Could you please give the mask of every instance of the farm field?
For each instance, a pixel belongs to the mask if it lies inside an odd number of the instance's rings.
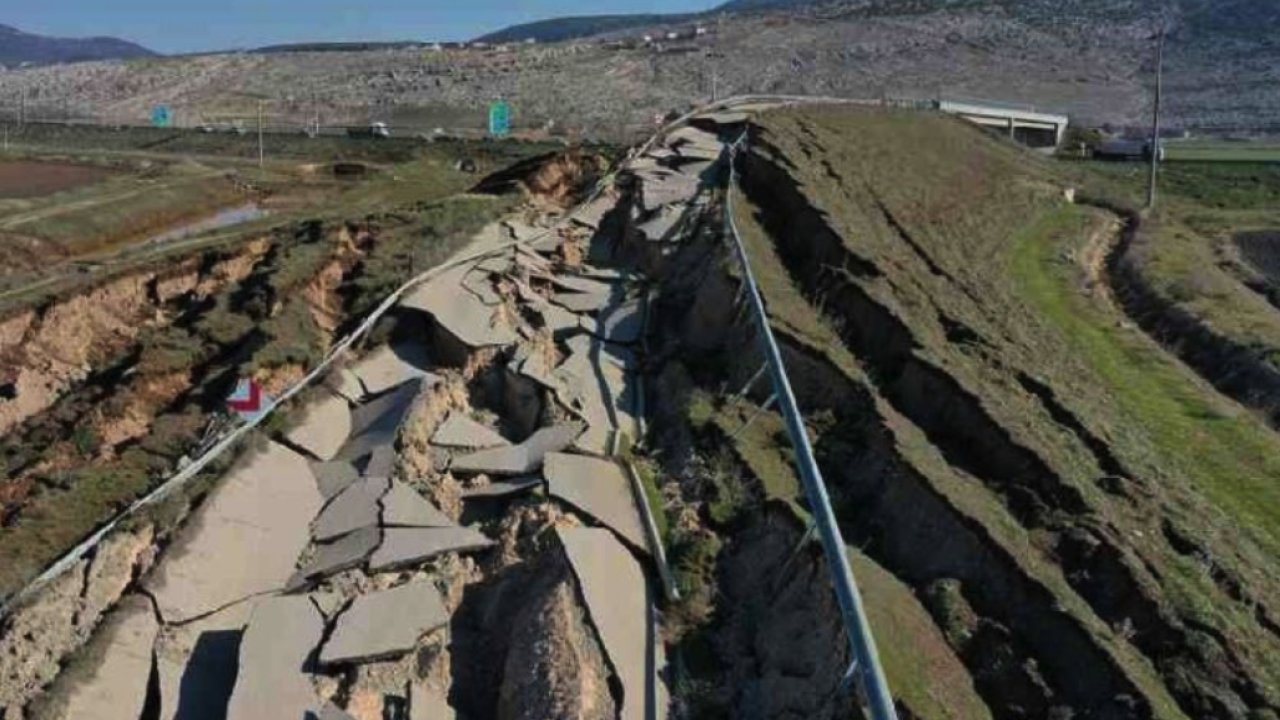
[[[102,168],[68,163],[49,163],[25,161],[12,161],[0,160],[0,199],[37,197],[92,184],[111,176],[111,170]]]
[[[1265,162],[1280,163],[1280,144],[1270,141],[1251,141],[1188,140],[1184,141],[1167,141],[1165,147],[1168,161],[1223,162]]]

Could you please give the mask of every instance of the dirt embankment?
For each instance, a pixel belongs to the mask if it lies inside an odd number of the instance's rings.
[[[221,405],[216,391],[225,384],[224,374],[264,345],[254,325],[228,316],[231,294],[246,299],[279,271],[281,238],[253,241],[233,254],[192,258],[163,271],[141,273],[109,286],[113,292],[99,292],[27,313],[6,325],[29,334],[43,326],[48,336],[72,309],[85,309],[87,302],[118,299],[120,286],[132,290],[124,296],[143,327],[126,330],[124,321],[106,307],[96,311],[111,317],[110,349],[77,344],[86,363],[111,361],[123,354],[126,370],[87,371],[90,383],[51,402],[48,412],[36,411],[19,428],[19,436],[43,440],[30,461],[9,457],[20,469],[3,484],[7,528],[0,538],[0,554],[22,554],[29,506],[43,502],[48,478],[78,472],[82,466],[110,472],[117,467],[130,467],[141,456],[151,462],[175,459],[196,442],[205,426],[205,404]],[[23,603],[0,625],[0,708],[21,708],[59,673],[67,658],[84,645],[104,614],[150,566],[155,554],[167,541],[168,524],[157,533],[147,524],[139,530],[124,530],[109,537],[96,551]],[[304,275],[295,282],[311,289],[301,295],[317,318],[332,313],[336,322],[345,319],[341,301],[334,299],[339,285],[377,238],[366,226],[334,227],[318,241],[325,257],[332,257],[314,277]],[[95,517],[74,516],[86,526],[64,528],[68,545],[93,528]],[[231,330],[221,345],[202,348],[212,315],[217,317],[212,335]],[[164,514],[170,524],[186,512],[180,501]],[[17,577],[5,576],[5,595],[15,589]],[[75,486],[62,504],[78,503]],[[272,373],[281,379],[288,373],[287,368]],[[41,546],[39,554],[61,549]],[[63,379],[70,386],[80,377]],[[27,558],[41,564],[49,558]],[[166,473],[173,463],[163,462]]]
[[[204,273],[187,263],[170,272],[150,271],[118,277],[75,297],[54,301],[43,307],[22,311],[0,324],[0,435],[7,434],[31,417],[50,408],[67,390],[86,379],[101,364],[127,351],[145,330],[168,323],[164,305],[189,292],[201,300],[246,277],[267,249],[266,241],[251,242],[235,255],[215,261]]]
[[[1246,346],[1216,331],[1172,299],[1162,294],[1146,276],[1142,264],[1133,251],[1142,246],[1158,242],[1152,229],[1136,210],[1102,200],[1090,199],[1085,202],[1117,214],[1122,220],[1121,230],[1106,260],[1106,274],[1115,296],[1125,313],[1147,333],[1221,392],[1241,403],[1262,412],[1273,426],[1280,427],[1280,371],[1266,349]]]
[[[769,411],[734,419],[735,427],[694,423],[692,405],[739,392],[761,366],[754,322],[744,305],[731,253],[724,244],[717,209],[711,209],[688,234],[697,238],[667,260],[652,342],[651,443],[662,462],[664,505],[671,524],[669,554],[683,598],[664,612],[676,670],[673,712],[681,717],[846,718],[856,701],[841,686],[849,661],[848,644],[830,586],[830,574],[818,543],[805,538],[804,521],[792,511],[797,495],[784,502],[776,493],[791,472],[784,437],[741,441],[753,447],[744,452],[735,436],[769,418],[780,427],[780,420]],[[930,526],[929,536],[905,551],[911,558],[892,565],[878,555],[877,582],[862,589],[873,614],[901,608],[910,623],[877,626],[885,647],[910,645],[912,658],[936,661],[927,679],[913,676],[924,667],[894,667],[896,681],[920,689],[897,695],[901,717],[943,717],[927,698],[932,697],[959,717],[987,717],[985,706],[1005,701],[1012,691],[995,687],[1024,681],[1016,673],[1034,660],[1025,648],[992,642],[987,649],[1011,659],[1000,663],[975,650],[962,661],[901,578],[922,594],[929,581],[914,578],[927,572],[971,579],[974,589],[994,580],[1029,606],[1028,615],[1052,614],[1050,601],[1026,602],[1017,569],[993,559],[980,538],[947,518],[953,514],[924,493],[895,500],[902,512],[917,512],[911,523],[899,527],[904,538]],[[843,431],[882,423],[864,391],[820,353],[784,337],[783,355],[805,415],[823,415],[837,409],[850,414]],[[885,468],[903,464],[894,449],[882,445],[876,457],[840,458],[859,467],[837,473],[823,466],[837,498],[873,502],[890,489]],[[841,521],[849,544],[865,544],[876,519],[846,515]],[[831,480],[854,472],[871,488],[858,498]],[[934,561],[936,535],[954,532],[943,545],[959,546],[954,559]],[[1057,634],[1050,622],[1036,629],[1050,641],[1071,645],[1071,630]],[[749,394],[754,404],[764,404],[770,392],[767,380],[760,380]],[[1010,633],[989,613],[980,617],[1003,638]],[[821,452],[825,434],[815,433]]]
[[[845,519],[851,537],[867,542],[870,555],[929,597],[942,583],[959,582],[965,603],[991,630],[957,645],[997,717],[1044,716],[1064,706],[1078,713],[1125,717],[1144,717],[1144,681],[1129,651],[1115,652],[1116,642],[1127,643],[1153,664],[1168,690],[1187,713],[1197,717],[1243,717],[1242,713],[1271,708],[1266,691],[1248,669],[1248,650],[1169,603],[1151,569],[1179,553],[1170,545],[1136,552],[1123,529],[1098,520],[1096,508],[1046,460],[1001,425],[982,396],[918,351],[922,342],[903,316],[878,301],[864,286],[893,272],[855,254],[808,202],[782,166],[753,153],[744,164],[744,189],[763,211],[760,221],[771,232],[784,265],[810,301],[835,320],[845,346],[866,367],[876,386],[858,408],[845,409],[846,422],[862,429],[846,462],[823,468],[849,503]],[[946,488],[945,475],[986,489],[1025,530],[1035,533],[1039,550],[1029,553],[1010,544]],[[1044,387],[1032,383],[1027,389],[1062,426],[1071,429],[1105,472],[1125,471],[1122,463]],[[960,328],[942,307],[934,308],[949,337],[981,338],[972,328]],[[1031,570],[1035,562],[1058,567],[1071,589],[1064,599],[1051,574]],[[950,466],[945,472],[927,471],[920,460],[930,455]],[[907,445],[926,441],[925,455],[904,453]],[[878,418],[881,430],[867,429],[866,417]],[[1062,611],[1081,602],[1092,612]],[[1094,616],[1120,632],[1113,634],[1097,624]],[[1140,557],[1153,552],[1154,565]],[[1011,664],[1000,658],[1023,658]]]
[[[19,709],[62,671],[64,660],[86,642],[103,615],[123,594],[137,576],[146,571],[154,556],[154,533],[150,525],[131,531],[121,532],[105,540],[92,555],[83,559],[49,585],[31,602],[16,610],[0,624],[0,710]]]

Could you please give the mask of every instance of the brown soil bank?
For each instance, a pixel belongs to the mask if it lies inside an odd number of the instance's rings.
[[[111,169],[70,163],[25,161],[0,161],[0,198],[26,198],[37,197],[92,184],[113,174]]]
[[[9,433],[26,420],[52,406],[66,390],[87,378],[92,371],[133,344],[146,329],[167,323],[166,304],[188,293],[197,302],[248,276],[257,261],[268,249],[267,242],[256,242],[225,256],[212,255],[183,262],[173,268],[132,273],[106,282],[84,293],[21,312],[0,323],[0,435]]]
[[[1252,543],[1248,531],[1227,538],[1196,523],[1214,512],[1162,458],[1143,428],[1125,427],[1105,387],[1016,294],[1007,259],[1014,242],[1063,209],[1062,188],[1047,165],[957,122],[923,115],[828,109],[771,112],[753,130],[752,151],[740,164],[750,220],[786,272],[774,280],[770,310],[778,315],[822,315],[827,337],[798,336],[810,355],[838,369],[856,402],[833,407],[819,395],[810,400],[836,416],[818,442],[828,482],[841,499],[848,537],[923,597],[965,663],[994,716],[1256,718],[1278,710],[1275,560]],[[1187,552],[1213,554],[1215,572],[1186,573]]]
[[[1210,323],[1161,291],[1148,275],[1144,258],[1159,251],[1160,232],[1153,221],[1144,221],[1132,209],[1111,205],[1124,220],[1124,229],[1107,263],[1108,274],[1116,297],[1130,317],[1148,333],[1223,393],[1265,414],[1272,426],[1280,426],[1280,370],[1274,357],[1275,348],[1251,346],[1215,329]],[[1270,272],[1274,259],[1274,234],[1249,234],[1239,245],[1242,254],[1266,279],[1257,284],[1247,283],[1274,304],[1280,296]]]
[[[257,376],[271,392],[319,361],[332,341],[404,279],[441,261],[506,201],[461,196],[397,213],[344,222],[301,222],[229,251],[196,256],[162,269],[144,269],[112,279],[83,294],[23,312],[3,325],[11,393],[3,402],[7,432],[0,444],[6,477],[0,484],[0,597],[10,595],[57,557],[194,453],[224,410],[224,398],[240,377]]]
[[[1234,243],[1246,261],[1263,276],[1276,291],[1280,291],[1280,231],[1243,232],[1234,237]]]

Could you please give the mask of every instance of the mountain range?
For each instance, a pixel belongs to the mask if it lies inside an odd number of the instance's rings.
[[[13,67],[28,63],[40,65],[81,61],[152,56],[156,53],[135,43],[111,37],[61,38],[28,33],[6,25],[0,25],[0,65]]]
[[[699,13],[665,14],[628,14],[560,17],[516,25],[479,37],[476,41],[489,42],[516,42],[526,40],[535,40],[541,42],[554,42],[629,30],[640,27],[696,21],[723,13],[746,12],[760,10],[777,10],[814,4],[820,0],[731,0],[723,4]]]
[[[665,15],[641,14],[560,17],[507,27],[477,39],[492,42],[509,42],[530,39],[541,41],[560,41],[650,26],[705,20],[724,15],[791,11],[796,13],[840,18],[861,17],[909,17],[938,12],[958,12],[993,11],[1049,30],[1097,22],[1128,23],[1144,19],[1155,20],[1162,18],[1168,26],[1187,35],[1220,37],[1224,39],[1280,41],[1280,3],[1275,0],[730,0],[703,12]]]

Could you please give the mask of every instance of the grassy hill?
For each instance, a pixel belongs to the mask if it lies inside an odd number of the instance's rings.
[[[773,256],[753,250],[775,325],[795,357],[805,358],[808,394],[801,388],[822,468],[835,496],[847,539],[922,598],[996,718],[1064,716],[1247,718],[1279,709],[1275,596],[1280,596],[1280,499],[1271,480],[1280,472],[1280,439],[1260,418],[1217,393],[1127,320],[1094,271],[1120,229],[1118,216],[1100,206],[1068,203],[1062,191],[1082,181],[1075,168],[1052,164],[951,119],[918,114],[836,109],[795,109],[768,113],[757,122],[743,173],[739,220]]]

